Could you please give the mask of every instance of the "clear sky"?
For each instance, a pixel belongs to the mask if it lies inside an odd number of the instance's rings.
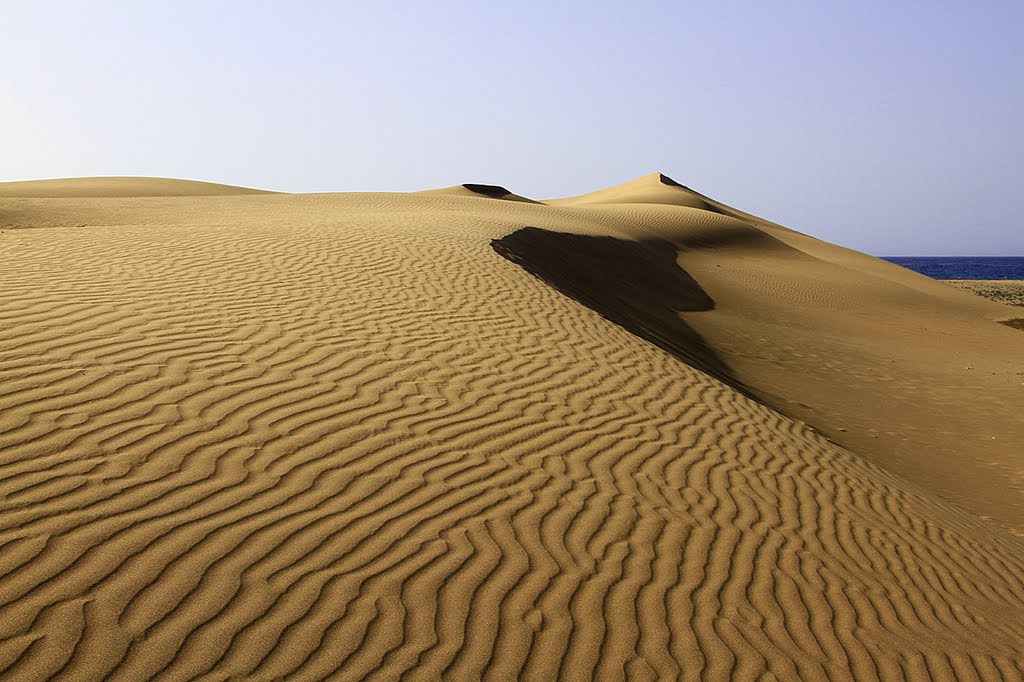
[[[719,200],[810,234],[875,254],[1023,255],[1024,229],[1019,203],[1024,181],[1024,1],[967,0],[634,2],[345,2],[0,0],[0,180],[102,175],[147,175],[196,179],[290,191],[416,190],[468,182],[501,184],[520,194],[541,198],[586,192],[658,170]]]

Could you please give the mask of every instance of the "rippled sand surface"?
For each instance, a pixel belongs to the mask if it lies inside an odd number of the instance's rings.
[[[288,679],[1024,679],[1024,344],[1019,331],[997,323],[1020,311],[744,214],[655,174],[591,195],[541,202],[478,184],[420,193],[274,194],[181,181],[110,179],[0,185],[0,673],[9,680]]]

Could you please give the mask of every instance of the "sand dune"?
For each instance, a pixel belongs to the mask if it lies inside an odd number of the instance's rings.
[[[744,214],[655,174],[593,195],[539,203],[466,188],[416,193],[180,195],[42,197],[0,192],[0,637],[0,670],[7,679],[723,679],[1024,679],[1024,488],[1021,332],[995,322],[1020,312]]]

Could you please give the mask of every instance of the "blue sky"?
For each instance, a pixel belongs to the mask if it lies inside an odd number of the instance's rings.
[[[1024,255],[1024,227],[1016,204],[1024,179],[1024,2],[516,2],[207,2],[0,1],[0,180],[99,175],[148,175],[191,178],[289,191],[412,190],[469,182],[495,183],[537,198],[583,193],[657,170],[729,204],[828,240],[877,254]]]

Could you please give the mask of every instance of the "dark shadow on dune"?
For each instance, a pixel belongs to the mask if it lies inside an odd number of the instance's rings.
[[[1014,319],[999,320],[1000,323],[1015,329],[1019,330],[1024,331],[1024,318],[1012,318]]]
[[[689,190],[690,188],[676,181],[668,176],[664,174],[659,174],[659,178],[662,183],[667,185]]]
[[[481,184],[464,183],[462,186],[469,190],[482,195],[494,198],[500,198],[511,194],[511,192],[505,188],[500,186]]]
[[[713,310],[714,302],[695,280],[676,263],[677,249],[671,242],[660,240],[629,241],[613,238],[560,233],[532,227],[526,227],[490,243],[497,253],[576,301],[590,308],[622,328],[670,353],[680,360],[725,382],[753,398],[752,392],[737,380],[723,361],[697,332],[682,320],[679,313]]]

